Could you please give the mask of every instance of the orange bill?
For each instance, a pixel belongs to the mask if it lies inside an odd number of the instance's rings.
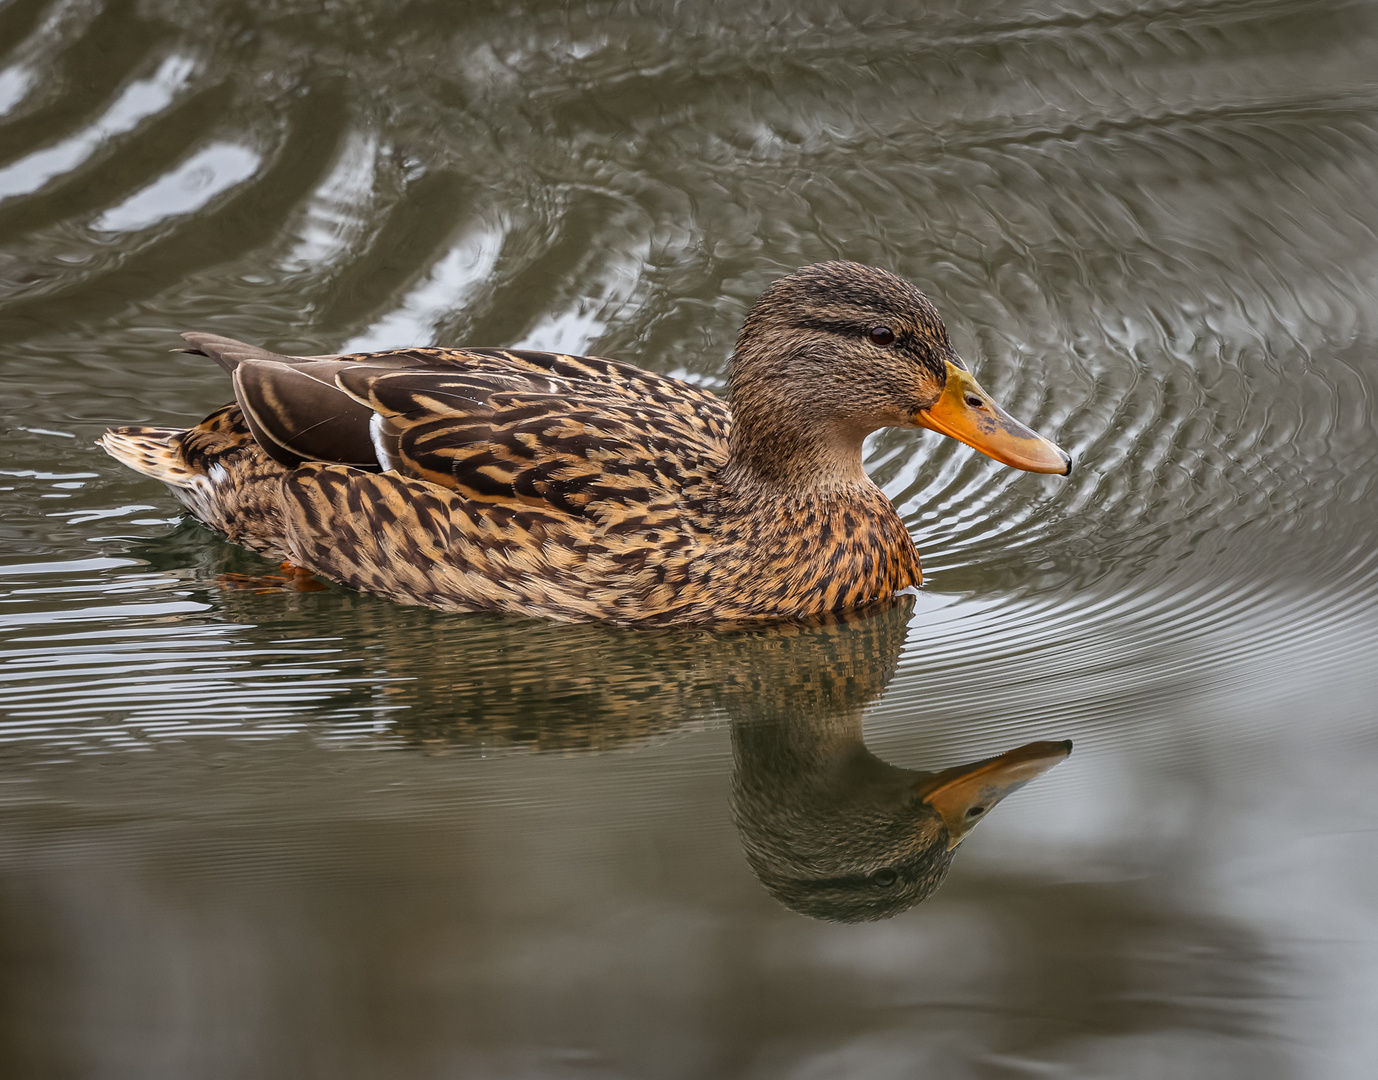
[[[1065,759],[1071,753],[1072,743],[1042,741],[1024,745],[999,756],[945,770],[923,781],[919,789],[919,796],[940,814],[948,832],[948,850],[955,848],[975,825],[986,817],[992,807],[1005,797]]]
[[[946,386],[938,401],[914,416],[916,423],[967,444],[999,462],[1023,470],[1042,473],[1070,474],[1072,467],[1070,455],[1005,412],[979,385],[970,372],[948,361]]]

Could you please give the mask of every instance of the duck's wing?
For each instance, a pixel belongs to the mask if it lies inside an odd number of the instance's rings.
[[[370,432],[382,467],[451,488],[469,499],[543,505],[569,514],[586,514],[607,503],[652,505],[674,497],[718,467],[726,457],[726,427],[716,409],[705,408],[702,415],[683,409],[681,400],[628,400],[577,385],[538,387],[514,391],[490,374],[458,375],[428,372],[375,373],[353,370],[340,374],[340,384],[366,402],[373,415]]]
[[[424,349],[330,357],[287,357],[208,335],[185,335],[197,351],[213,357],[232,374],[237,399],[257,443],[288,468],[311,462],[343,464],[372,471],[388,470],[446,487],[475,502],[541,505],[566,514],[594,514],[600,505],[654,504],[677,494],[723,462],[731,416],[721,399],[685,382],[613,361],[529,351]]]

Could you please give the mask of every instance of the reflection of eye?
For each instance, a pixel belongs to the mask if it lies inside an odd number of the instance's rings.
[[[894,885],[898,878],[898,874],[894,869],[887,867],[875,872],[871,877],[872,882],[877,885],[883,887],[888,887]]]

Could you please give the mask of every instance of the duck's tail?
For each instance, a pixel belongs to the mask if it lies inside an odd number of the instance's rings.
[[[148,426],[127,426],[108,430],[97,442],[106,452],[131,469],[180,489],[192,488],[206,468],[196,468],[189,459],[198,457],[188,450],[227,449],[236,440],[215,439],[226,429],[237,426],[226,418],[227,409],[221,409],[189,432],[178,429]],[[206,356],[214,360],[225,371],[232,374],[244,360],[268,360],[286,363],[297,363],[315,358],[288,357],[226,337],[209,333],[191,332],[181,335],[191,347],[174,351]],[[247,429],[230,432],[248,437]],[[200,446],[208,437],[214,445]],[[188,436],[192,436],[192,447],[187,444]]]
[[[183,453],[182,443],[185,432],[174,428],[143,426],[128,426],[108,430],[96,443],[114,458],[135,471],[163,482],[175,488],[188,488],[194,484],[196,473],[189,465]]]

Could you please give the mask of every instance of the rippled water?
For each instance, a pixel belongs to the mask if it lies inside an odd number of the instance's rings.
[[[1197,4],[678,4],[9,2],[0,7],[0,982],[0,1070],[7,1076],[1126,1076],[1361,1077],[1378,1061],[1378,805],[1375,377],[1378,367],[1378,10],[1372,3],[1236,0]],[[930,293],[987,389],[1078,457],[1070,480],[1014,473],[931,433],[883,432],[868,447],[871,472],[900,506],[923,553],[928,586],[915,601],[854,623],[723,636],[560,626],[404,609],[342,590],[295,593],[229,589],[221,576],[265,566],[178,517],[174,500],[91,445],[108,424],[193,422],[230,396],[218,368],[170,350],[190,327],[303,353],[436,342],[590,351],[721,387],[737,325],[763,285],[800,264],[840,255],[895,269]],[[908,769],[940,769],[1038,739],[1074,739],[1072,759],[1009,800],[967,840],[937,896],[886,922],[838,925],[797,915],[760,886],[742,849],[753,749],[774,730],[857,745]]]

